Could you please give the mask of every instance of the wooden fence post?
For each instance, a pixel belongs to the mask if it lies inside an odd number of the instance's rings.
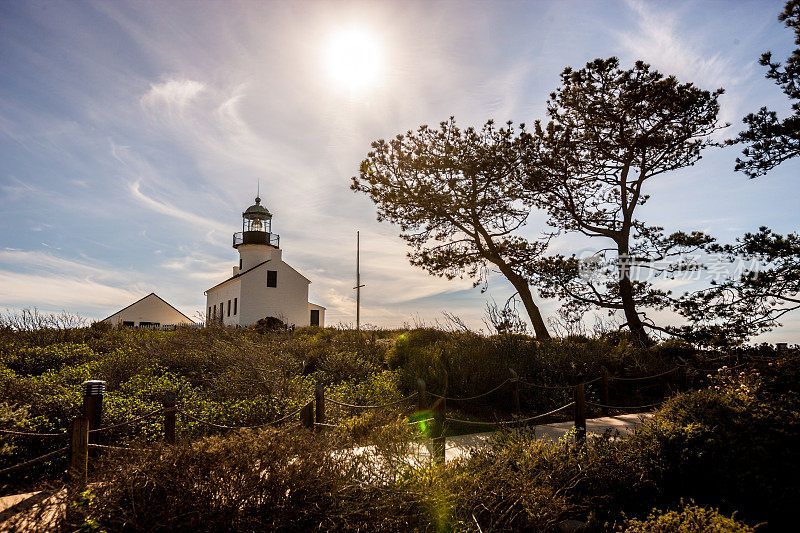
[[[511,376],[510,382],[512,383],[513,387],[513,393],[516,411],[517,415],[521,415],[521,407],[519,393],[519,378],[517,374],[514,370],[509,368]]]
[[[315,388],[315,422],[319,424],[325,423],[325,406],[324,389],[322,385],[318,383]],[[321,430],[323,426],[320,426],[315,429]]]
[[[307,428],[314,428],[314,403],[315,402],[311,401],[302,408],[300,412],[300,420],[303,426]]]
[[[72,420],[69,430],[70,436],[70,463],[69,476],[70,482],[77,485],[82,488],[87,484],[88,458],[89,432],[89,420],[86,416],[82,415]]]
[[[166,391],[163,402],[164,412],[164,418],[163,422],[165,442],[168,444],[172,445],[176,444],[176,394],[172,391]]]
[[[89,421],[90,430],[99,429],[102,423],[102,404],[106,386],[106,382],[102,380],[88,380],[82,383],[83,393],[83,414]],[[97,443],[100,438],[100,433],[92,433],[89,440],[93,443]]]
[[[610,405],[609,385],[610,379],[608,370],[604,366],[601,379],[601,397],[603,405]],[[602,407],[601,412],[602,416],[609,416],[609,409],[606,407]]]
[[[688,383],[688,377],[687,368],[685,364],[681,364],[678,368],[679,378],[679,386],[682,390],[686,390],[689,388]]]
[[[584,384],[582,383],[574,387],[574,424],[576,432],[575,438],[577,443],[582,443],[585,441],[586,431],[586,410]]]
[[[418,403],[418,411],[423,411],[427,408],[426,387],[425,381],[418,377],[417,381]]]
[[[434,419],[434,427],[432,443],[434,458],[441,463],[445,463],[445,449],[446,441],[444,433],[445,431],[446,407],[446,398],[439,398],[433,403]]]

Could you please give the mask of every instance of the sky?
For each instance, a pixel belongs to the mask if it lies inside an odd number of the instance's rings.
[[[375,208],[367,197],[348,188],[372,141],[455,116],[460,126],[483,124],[486,120],[527,122],[545,118],[545,103],[565,66],[580,67],[596,57],[618,56],[625,69],[641,58],[662,72],[707,89],[725,88],[719,118],[732,124],[719,138],[731,137],[742,128],[741,117],[765,105],[786,114],[790,104],[756,61],[764,50],[784,59],[793,47],[793,34],[777,20],[782,1],[649,2],[633,0],[593,2],[309,2],[0,2],[0,309],[37,308],[103,318],[153,291],[193,318],[206,307],[203,291],[229,276],[238,259],[230,235],[241,228],[241,212],[252,203],[257,191],[273,215],[273,231],[280,234],[284,260],[311,279],[310,300],[326,307],[329,326],[355,322],[355,233],[361,232],[362,321],[378,326],[445,322],[443,310],[458,316],[473,328],[482,328],[487,301],[504,302],[514,291],[500,275],[491,275],[485,293],[468,279],[442,280],[409,265],[398,228],[375,220]],[[703,229],[725,243],[764,224],[781,233],[797,231],[800,161],[791,161],[755,181],[733,171],[738,148],[709,149],[698,165],[655,178],[646,186],[651,198],[639,217],[668,231]],[[757,340],[800,342],[800,313],[785,318],[783,327]],[[552,252],[577,253],[585,243],[568,238],[553,243]],[[525,231],[537,235],[544,217],[534,212]],[[559,302],[539,300],[545,317],[553,317]]]

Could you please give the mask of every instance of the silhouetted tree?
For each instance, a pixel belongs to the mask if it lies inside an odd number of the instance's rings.
[[[670,303],[667,294],[654,288],[649,282],[636,280],[632,274],[633,269],[672,270],[691,267],[682,263],[663,265],[662,261],[675,259],[682,253],[707,243],[711,239],[699,232],[664,235],[661,228],[648,226],[635,218],[635,208],[648,200],[642,186],[650,178],[691,165],[698,161],[704,148],[713,144],[709,136],[722,127],[717,121],[721,89],[711,92],[702,90],[689,83],[681,84],[672,76],[665,76],[639,61],[629,70],[620,70],[617,58],[595,60],[579,70],[565,69],[561,76],[562,85],[550,97],[547,107],[550,122],[544,127],[537,122],[534,134],[539,156],[530,158],[528,188],[550,215],[550,224],[557,228],[608,241],[597,253],[598,262],[590,275],[581,275],[578,258],[552,257],[530,264],[529,277],[543,289],[543,295],[563,298],[575,308],[597,307],[623,311],[628,328],[640,342],[650,342],[638,306],[664,307]]]
[[[784,236],[774,233],[766,227],[761,227],[757,233],[747,233],[734,244],[707,246],[710,252],[720,254],[720,259],[728,261],[731,268],[725,279],[713,283],[709,289],[685,295],[679,300],[676,309],[691,321],[691,325],[680,328],[672,328],[675,334],[703,343],[719,345],[738,344],[757,334],[780,325],[778,320],[786,314],[800,308],[800,235],[795,233]]]
[[[773,80],[793,102],[791,108],[793,113],[782,120],[778,119],[777,113],[764,107],[755,113],[748,114],[743,120],[747,127],[731,144],[744,143],[748,145],[743,151],[744,159],[737,158],[735,170],[742,171],[751,178],[763,175],[786,160],[800,155],[800,48],[794,50],[784,65],[778,62],[773,62],[771,52],[764,53],[760,59],[760,64],[768,68],[766,77]],[[789,0],[778,18],[795,31],[795,44],[800,45],[800,0]]]
[[[372,143],[372,149],[361,164],[359,176],[352,179],[351,189],[366,193],[377,206],[378,220],[387,220],[400,226],[402,236],[414,250],[408,254],[411,263],[433,274],[450,279],[466,275],[479,284],[486,279],[486,267],[492,263],[512,284],[521,298],[538,338],[550,338],[522,269],[538,258],[546,247],[544,242],[528,240],[513,234],[526,222],[530,212],[530,192],[521,187],[524,160],[532,139],[521,124],[518,132],[511,123],[498,129],[491,120],[480,129],[459,129],[452,117],[437,129],[424,126],[388,141],[380,140]]]

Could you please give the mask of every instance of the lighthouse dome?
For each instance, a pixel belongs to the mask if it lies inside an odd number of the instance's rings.
[[[254,218],[270,217],[272,216],[268,209],[260,204],[261,198],[256,196],[255,200],[255,204],[250,206],[243,212],[243,216],[247,217],[249,215],[257,215]]]

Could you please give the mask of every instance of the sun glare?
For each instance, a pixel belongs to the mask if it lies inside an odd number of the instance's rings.
[[[340,85],[348,88],[352,91],[363,90],[374,84],[377,79],[381,69],[381,51],[377,40],[370,34],[358,29],[349,29],[334,35],[329,42],[326,51],[326,64],[332,78]]]

